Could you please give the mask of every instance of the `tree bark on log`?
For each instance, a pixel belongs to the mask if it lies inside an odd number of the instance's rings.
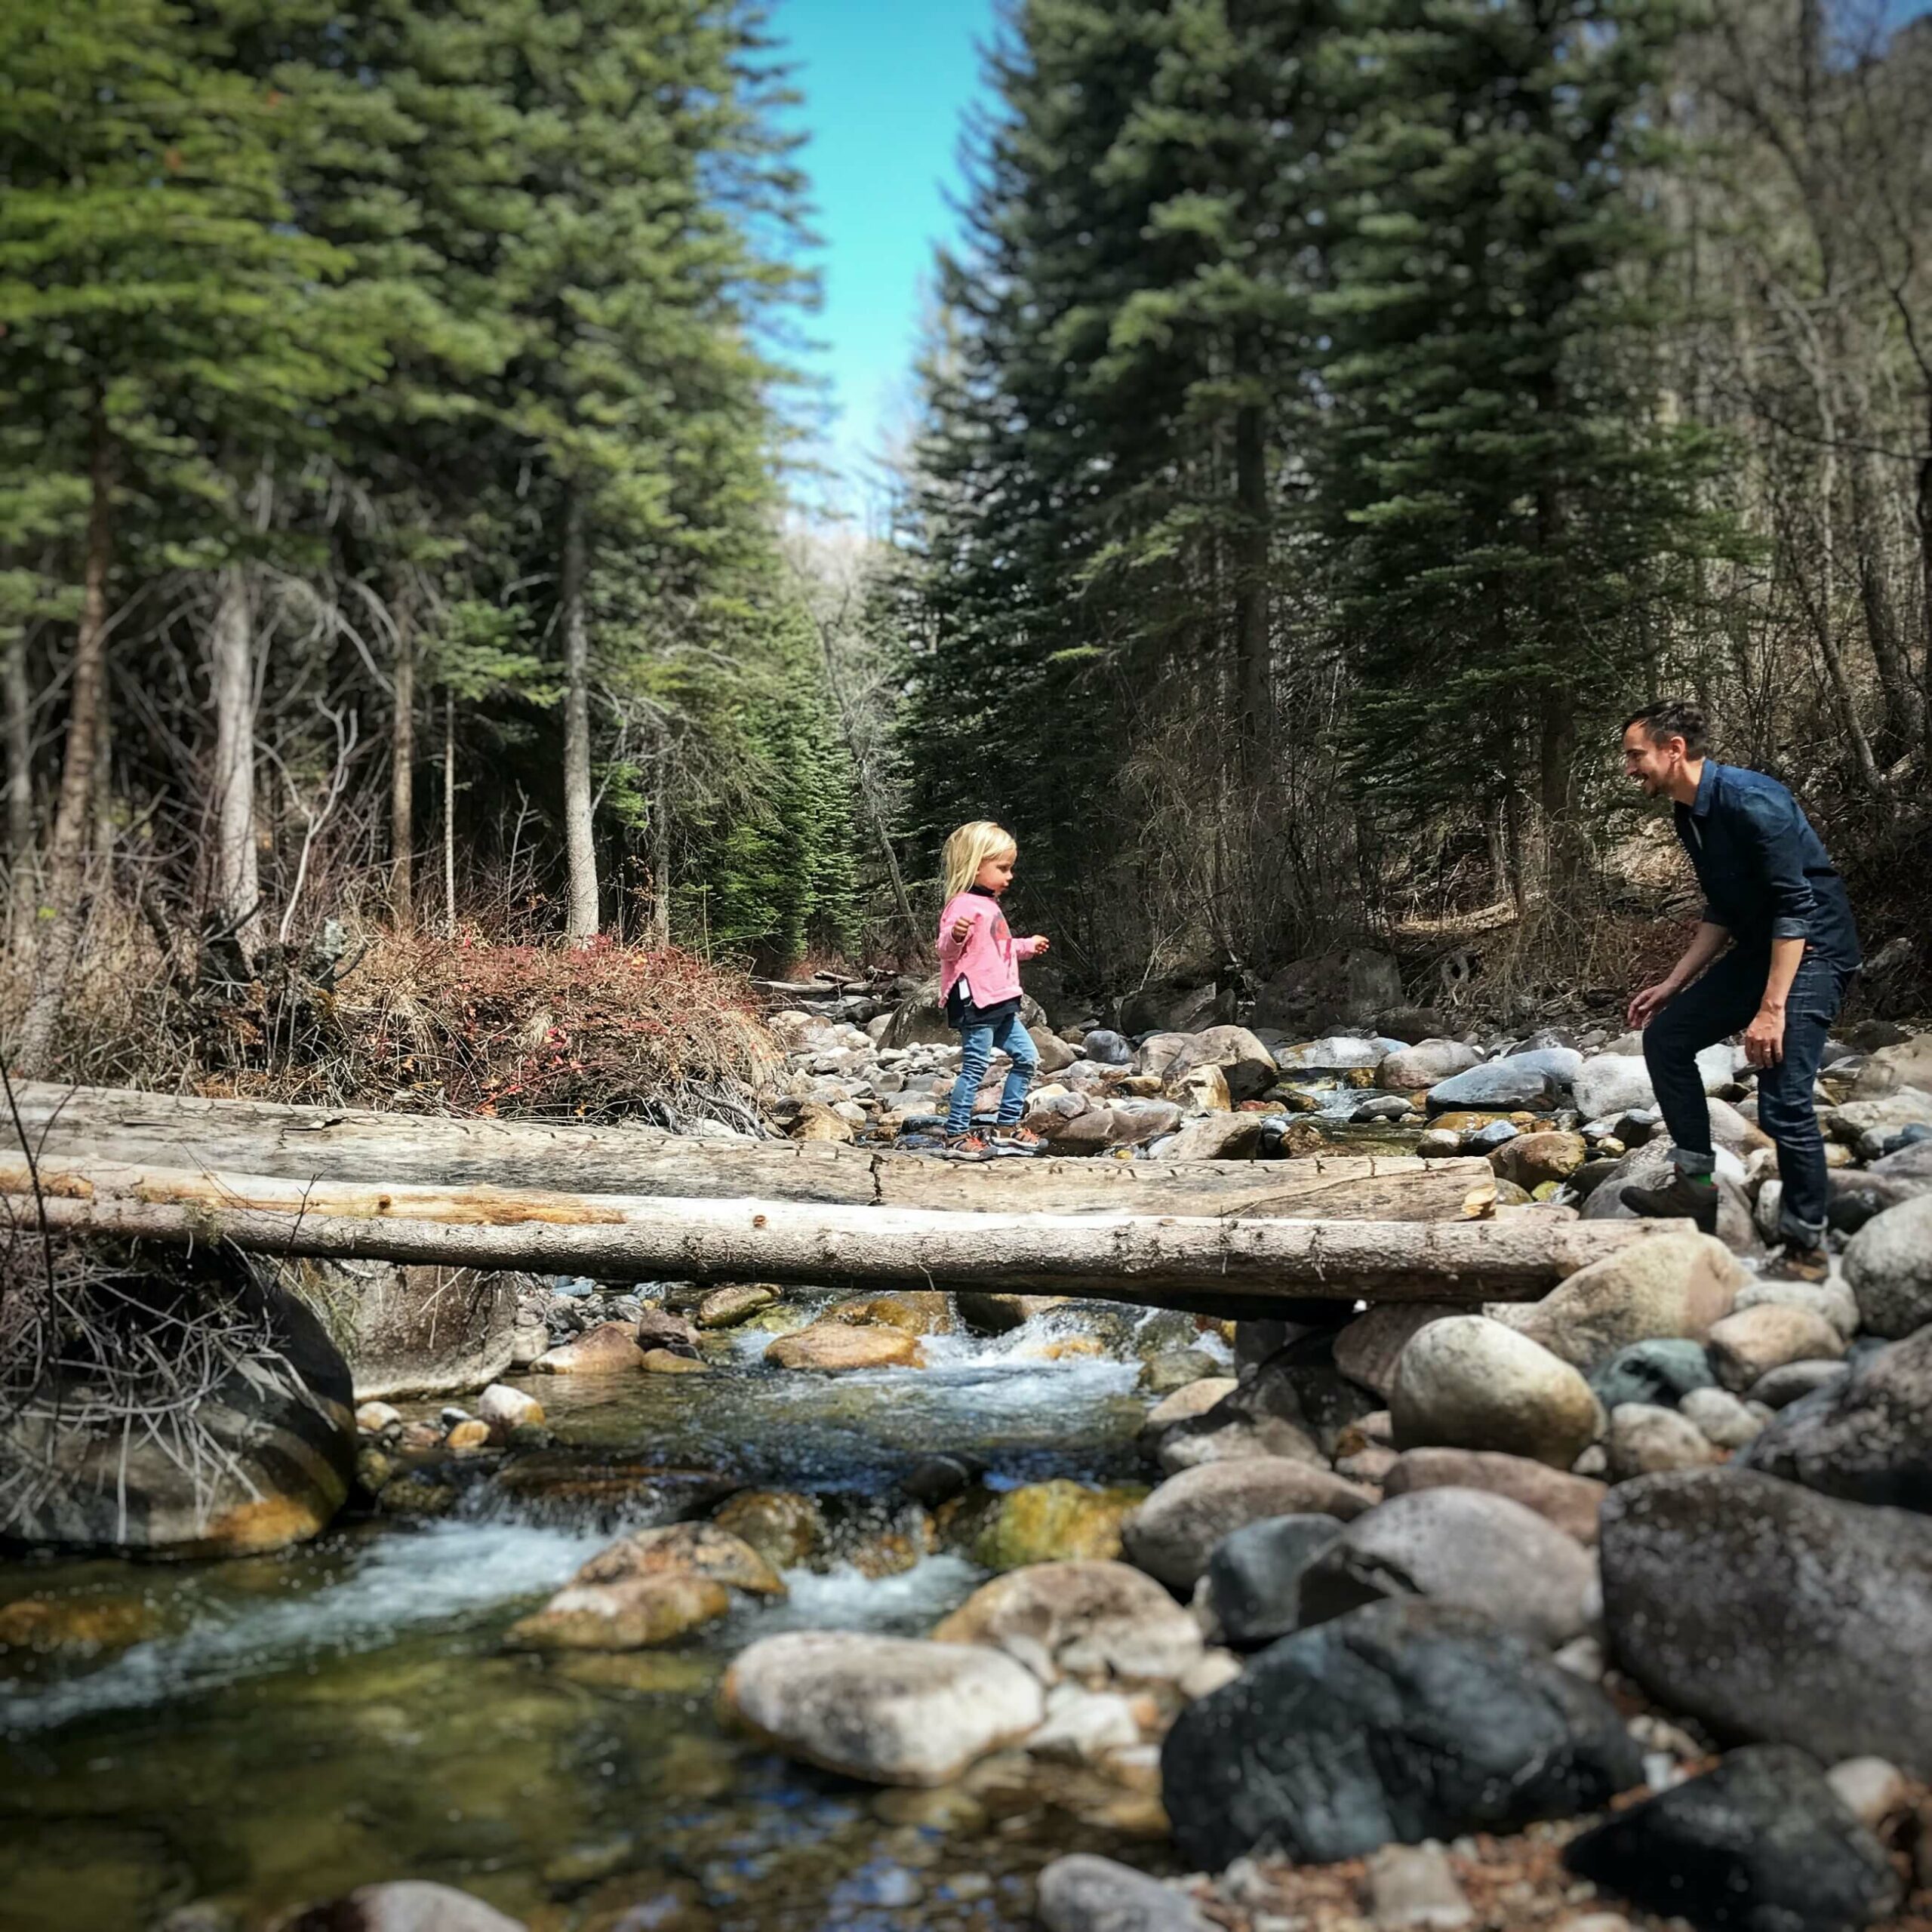
[[[1444,1220],[1484,1211],[1494,1196],[1494,1175],[1479,1158],[1425,1161],[1401,1156],[1322,1155],[1282,1161],[1176,1162],[1046,1158],[973,1165],[829,1143],[728,1142],[669,1135],[653,1130],[326,1109],[39,1084],[18,1090],[23,1124],[42,1159],[82,1169],[98,1161],[171,1167],[188,1165],[300,1180],[549,1189],[561,1180],[582,1193],[785,1200],[968,1212],[992,1208],[1054,1214],[1090,1211],[1412,1222]]]
[[[769,1200],[714,1200],[293,1181],[270,1177],[95,1164],[81,1171],[42,1161],[37,1208],[26,1161],[0,1161],[0,1190],[23,1226],[43,1208],[50,1228],[79,1233],[183,1242],[226,1239],[251,1252],[589,1274],[602,1279],[907,1282],[1163,1304],[1175,1297],[1293,1302],[1340,1295],[1465,1303],[1537,1299],[1577,1269],[1672,1228],[1660,1222],[1585,1222],[1536,1214],[1429,1224],[1140,1215],[975,1214]]]

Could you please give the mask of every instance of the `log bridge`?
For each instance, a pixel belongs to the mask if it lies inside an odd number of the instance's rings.
[[[29,1084],[17,1092],[20,1127],[0,1152],[0,1191],[14,1228],[183,1242],[221,1239],[254,1253],[581,1273],[605,1279],[887,1283],[1111,1300],[1243,1317],[1290,1312],[1295,1301],[1337,1297],[1460,1303],[1536,1300],[1574,1270],[1677,1224],[1581,1221],[1536,1211],[1497,1211],[1494,1176],[1484,1160],[1323,1155],[1275,1161],[1170,1162],[1046,1158],[964,1164],[828,1143],[724,1141],[632,1128],[435,1116]]]

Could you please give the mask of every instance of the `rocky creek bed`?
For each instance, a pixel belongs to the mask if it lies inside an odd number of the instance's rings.
[[[1535,1305],[1358,1306],[1346,1294],[1244,1324],[1005,1297],[504,1279],[458,1296],[488,1332],[459,1338],[458,1395],[343,1403],[340,1358],[280,1404],[259,1481],[300,1466],[294,1411],[330,1418],[331,1457],[291,1509],[229,1509],[225,1548],[293,1534],[348,1503],[312,1540],[214,1563],[35,1556],[0,1567],[0,1926],[183,1932],[715,1932],[852,1924],[886,1932],[1044,1924],[1050,1932],[1285,1932],[1734,1925],[1763,1932],[1932,1922],[1932,1044],[1867,1034],[1833,1053],[1821,1087],[1834,1173],[1832,1278],[1780,1283],[1761,1273],[1777,1179],[1734,1054],[1706,1068],[1724,1163],[1722,1238],[1663,1235],[1584,1268]],[[1641,1056],[1607,1031],[1513,1041],[1432,1038],[1386,1016],[1354,1032],[1300,1041],[1229,1025],[1125,1038],[1075,1024],[1044,1038],[1059,1078],[1032,1115],[1060,1151],[1288,1158],[1352,1134],[1491,1162],[1495,1214],[1608,1217],[1665,1158]],[[799,1014],[774,1120],[801,1137],[918,1140],[947,1078],[945,1045]],[[113,1520],[174,1531],[158,1495]]]

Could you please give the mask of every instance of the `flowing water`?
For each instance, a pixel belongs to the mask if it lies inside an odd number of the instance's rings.
[[[0,1601],[51,1595],[102,1639],[94,1654],[0,1653],[0,1926],[10,1932],[145,1932],[190,1904],[177,1925],[255,1929],[293,1906],[378,1879],[418,1876],[462,1886],[535,1927],[561,1932],[784,1932],[808,1927],[998,1929],[1028,1923],[1032,1875],[1063,1849],[1094,1848],[1158,1865],[1146,1806],[1064,1771],[1046,1784],[1009,1764],[941,1793],[881,1792],[783,1761],[728,1734],[715,1715],[715,1684],[732,1655],[761,1634],[801,1626],[921,1634],[984,1579],[961,1554],[940,1550],[884,1577],[842,1564],[788,1574],[789,1592],[660,1651],[534,1656],[506,1651],[502,1634],[622,1527],[691,1514],[733,1489],[757,1484],[813,1491],[848,1526],[890,1523],[906,1477],[937,1452],[970,1460],[992,1488],[1058,1475],[1104,1482],[1142,1476],[1133,1438],[1150,1400],[1134,1386],[1161,1318],[1103,1309],[1054,1314],[1000,1340],[929,1338],[928,1367],[830,1378],[767,1370],[759,1334],[733,1337],[707,1377],[627,1376],[536,1381],[558,1445],[523,1457],[476,1458],[450,1515],[348,1522],[315,1543],[275,1556],[180,1565],[98,1560],[0,1564]]]

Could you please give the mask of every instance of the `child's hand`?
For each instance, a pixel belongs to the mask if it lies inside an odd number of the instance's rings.
[[[1036,934],[1032,939],[1030,943],[1035,955],[1044,954],[1050,949],[1050,941],[1045,935]]]
[[[967,916],[962,915],[955,920],[950,932],[951,940],[955,944],[963,942],[972,929],[973,921]]]

